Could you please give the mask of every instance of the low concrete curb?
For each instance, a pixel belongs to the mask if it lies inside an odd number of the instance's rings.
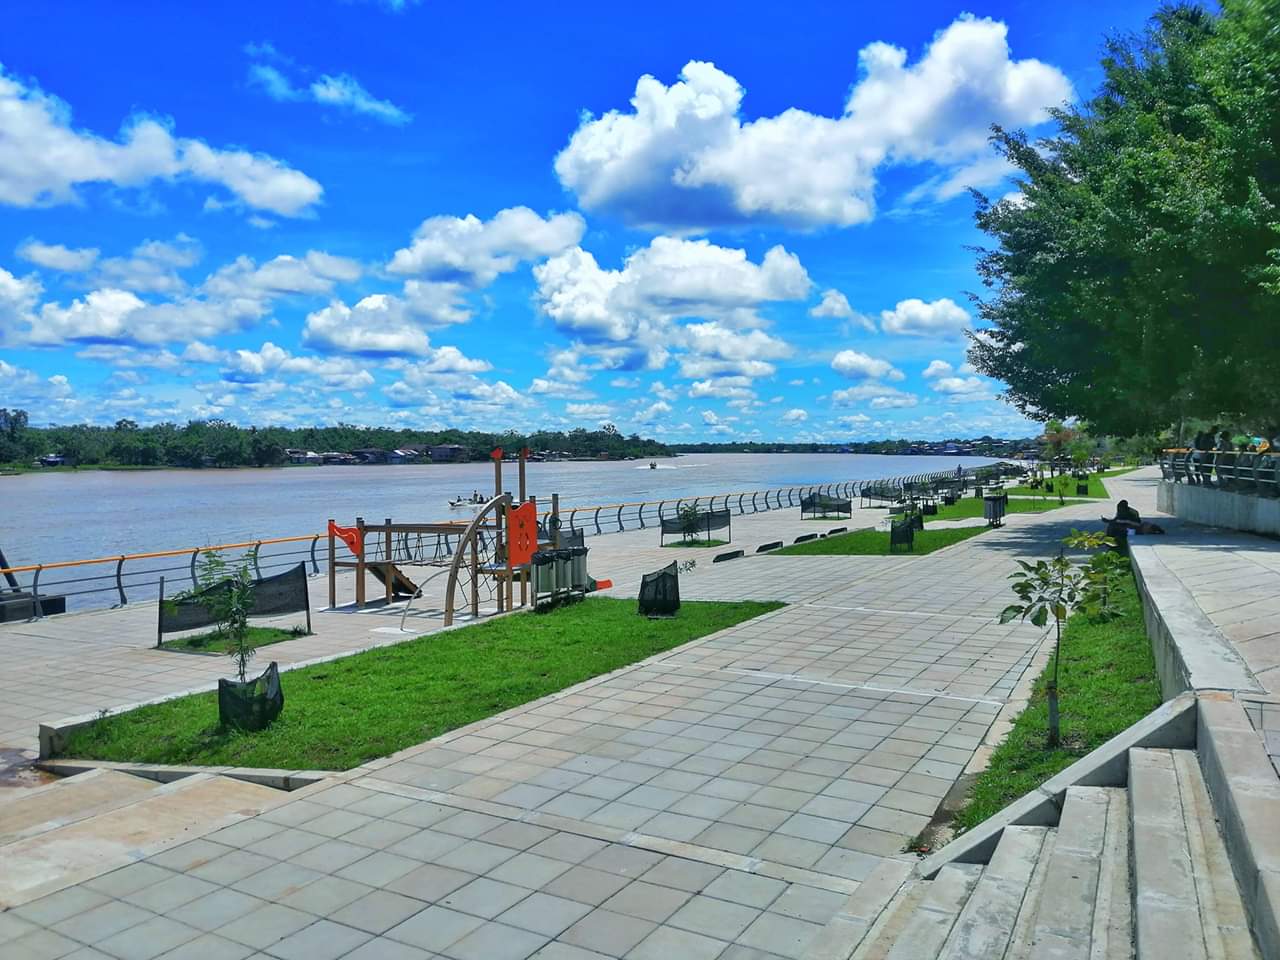
[[[1180,579],[1167,568],[1153,546],[1136,544],[1131,547],[1132,565],[1143,606],[1146,625],[1165,698],[1176,696],[1187,690],[1221,690],[1258,693],[1265,692],[1242,658],[1198,606]]]
[[[37,761],[35,767],[58,776],[65,777],[95,770],[111,770],[165,783],[171,783],[199,773],[203,773],[235,779],[290,792],[340,775],[329,771],[305,771],[264,768],[250,768],[226,766],[185,766],[69,759]]]
[[[1123,786],[1127,783],[1128,749],[1138,747],[1195,748],[1197,732],[1197,705],[1195,695],[1188,693],[1166,702],[1144,718],[1071,765],[979,826],[955,839],[941,850],[920,862],[916,872],[925,879],[932,879],[948,863],[987,863],[1005,828],[1012,825],[1050,826],[1057,825],[1068,786]]]
[[[1198,748],[1200,763],[1258,945],[1264,957],[1280,957],[1280,784],[1259,737],[1240,704],[1226,694],[1201,696],[1199,703]]]

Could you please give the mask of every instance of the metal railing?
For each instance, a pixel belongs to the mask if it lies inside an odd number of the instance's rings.
[[[0,600],[7,594],[6,580],[33,596],[38,616],[42,597],[65,596],[69,610],[116,607],[158,598],[160,578],[165,578],[168,594],[180,589],[199,587],[201,555],[212,553],[230,554],[240,550],[259,578],[304,563],[311,574],[318,575],[329,562],[327,533],[315,534],[0,568]],[[816,493],[846,499],[859,498],[865,489],[908,491],[918,486],[957,478],[955,470],[879,479],[801,485],[660,500],[562,508],[560,514],[561,531],[589,537],[640,529],[659,528],[663,519],[673,518],[689,505],[701,511],[723,510],[739,516],[799,507],[802,498]],[[381,538],[371,538],[364,549],[370,563],[386,560],[409,564],[447,564],[456,546],[457,534],[403,535],[393,540],[390,558]],[[963,470],[962,475],[969,482],[1001,474],[997,464]],[[538,514],[542,525],[549,529],[550,511]]]
[[[1157,461],[1163,479],[1175,482],[1206,486],[1243,494],[1274,498],[1280,495],[1280,451],[1260,453],[1237,451],[1169,450],[1162,452]]]

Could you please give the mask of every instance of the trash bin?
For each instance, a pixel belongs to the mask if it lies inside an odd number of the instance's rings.
[[[573,582],[572,573],[572,561],[571,550],[567,549],[553,550],[555,566],[555,588],[557,592],[566,592],[572,589]]]
[[[582,546],[577,546],[569,549],[571,560],[571,588],[576,591],[586,591],[588,584],[587,557],[589,548]]]
[[[556,587],[555,580],[556,565],[553,551],[540,551],[534,553],[531,558],[533,588],[535,595],[554,593]]]
[[[990,526],[1000,526],[1006,511],[1007,498],[1004,494],[997,496],[984,496],[984,518]]]

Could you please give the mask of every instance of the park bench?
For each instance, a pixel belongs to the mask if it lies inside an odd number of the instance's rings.
[[[915,527],[909,522],[898,523],[892,523],[890,529],[890,537],[889,552],[893,553],[896,546],[905,546],[908,551],[913,551]]]

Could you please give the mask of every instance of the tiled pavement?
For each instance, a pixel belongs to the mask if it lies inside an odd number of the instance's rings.
[[[701,569],[681,585],[686,597],[783,596],[792,604],[771,614],[426,743],[303,791],[275,809],[0,915],[0,953],[5,957],[409,958],[587,960],[604,957],[743,960],[806,956],[907,870],[903,844],[926,824],[1033,657],[1041,634],[1031,626],[995,624],[1015,557],[1046,553],[1064,532],[1097,514],[1091,505],[1040,517],[1015,516],[1007,527],[924,558],[758,557]]]

